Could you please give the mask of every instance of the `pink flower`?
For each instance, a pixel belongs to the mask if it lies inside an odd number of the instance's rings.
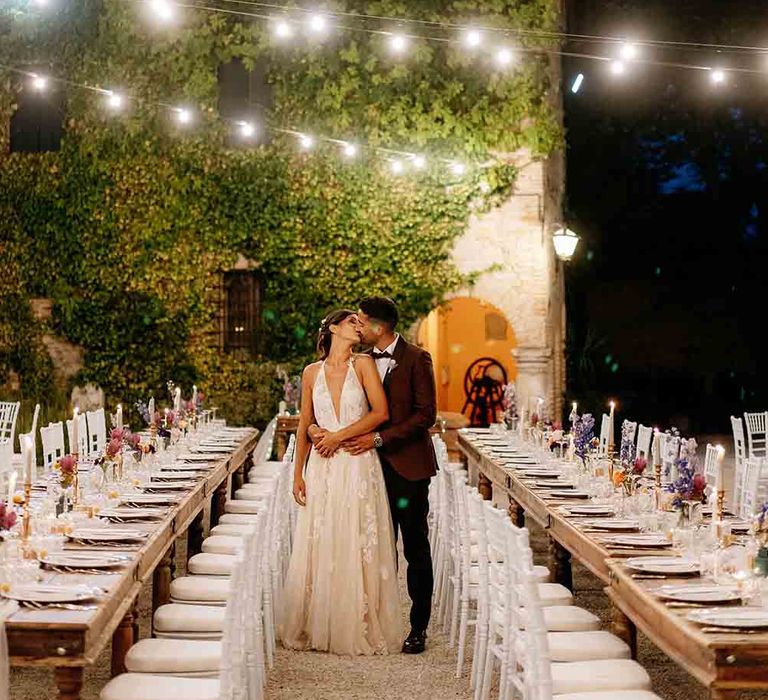
[[[135,434],[129,432],[125,438],[125,440],[133,449],[137,449],[140,445],[141,439],[139,435]]]
[[[106,448],[106,452],[107,456],[112,457],[116,456],[120,451],[122,444],[121,439],[112,438]]]
[[[126,431],[124,428],[116,428],[111,430],[110,435],[110,440],[118,440],[122,441],[125,437]]]
[[[11,529],[16,522],[17,518],[17,514],[13,509],[5,515],[4,519],[5,529]]]
[[[60,471],[64,474],[74,474],[75,460],[72,455],[66,455],[61,457],[59,461],[59,465]]]
[[[703,493],[707,485],[705,476],[699,473],[694,475],[692,483],[693,484],[693,488],[696,493]]]
[[[195,410],[195,406],[193,402],[192,401],[188,401],[186,402],[185,403],[185,410],[188,412],[194,412]]]
[[[632,470],[634,475],[639,475],[643,474],[647,466],[647,460],[643,457],[639,457],[634,460]]]

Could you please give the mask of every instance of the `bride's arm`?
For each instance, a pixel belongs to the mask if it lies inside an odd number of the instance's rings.
[[[374,361],[370,356],[362,355],[357,358],[357,365],[361,370],[361,381],[371,409],[364,417],[349,426],[334,433],[326,433],[316,445],[316,449],[321,450],[325,447],[332,448],[334,452],[341,443],[352,438],[372,432],[377,427],[388,420],[389,416],[388,405],[382,382]]]
[[[305,368],[302,377],[302,396],[299,423],[296,435],[293,496],[300,506],[306,505],[306,488],[303,476],[303,469],[312,445],[308,438],[307,429],[315,420],[312,395],[314,382],[317,375],[317,365],[310,365]]]

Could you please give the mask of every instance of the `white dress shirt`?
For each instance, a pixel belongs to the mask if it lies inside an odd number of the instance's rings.
[[[394,358],[390,358],[384,357],[377,360],[377,356],[383,352],[387,352],[393,354],[400,337],[396,332],[394,341],[386,348],[382,351],[375,348],[373,350],[373,355],[382,383],[388,372],[393,368],[394,362]]]

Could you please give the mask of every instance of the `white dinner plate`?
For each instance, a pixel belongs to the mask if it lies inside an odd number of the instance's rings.
[[[195,471],[206,470],[213,466],[215,462],[207,457],[203,459],[193,459],[190,457],[186,457],[187,462],[178,462],[166,467],[161,467],[161,471],[167,470],[172,471],[188,471],[193,472]]]
[[[719,608],[692,611],[687,614],[688,619],[701,624],[733,628],[768,628],[768,609],[763,608],[731,607]]]
[[[527,468],[522,469],[522,475],[528,477],[536,477],[541,478],[556,479],[561,476],[561,472],[554,471],[544,468],[533,469]]]
[[[83,529],[75,530],[68,536],[70,540],[77,541],[81,541],[85,540],[95,542],[139,542],[144,540],[148,536],[146,532],[137,531],[108,527],[97,529]]]
[[[614,516],[614,510],[609,506],[597,504],[585,504],[579,505],[569,506],[565,508],[566,512],[575,515],[611,516]]]
[[[602,538],[604,543],[624,546],[643,547],[668,547],[672,544],[665,535],[653,533],[636,533],[638,534],[614,535],[609,535]]]
[[[577,490],[572,488],[570,489],[557,489],[549,490],[546,495],[550,497],[580,499],[588,499],[590,496],[589,492]]]
[[[624,563],[628,568],[646,573],[673,575],[691,575],[700,573],[700,567],[698,563],[681,557],[659,557],[649,556],[647,557],[634,557],[626,559]]]
[[[611,519],[609,520],[586,520],[581,523],[585,526],[594,529],[610,531],[622,531],[626,532],[640,529],[638,521],[617,519]]]
[[[737,589],[711,584],[692,584],[687,586],[671,585],[664,585],[654,590],[655,594],[662,599],[694,603],[709,603],[713,604],[730,602],[734,602],[741,599],[741,595]]]
[[[570,490],[574,488],[573,484],[562,482],[558,479],[544,479],[538,478],[534,483],[537,487],[549,489],[568,489]]]
[[[22,602],[26,601],[40,603],[71,603],[89,600],[95,598],[95,591],[90,587],[83,585],[70,585],[66,586],[43,583],[39,584],[13,584],[9,591],[1,591],[4,597]]]
[[[109,553],[83,552],[69,551],[71,552],[60,552],[49,554],[41,559],[41,563],[51,566],[94,569],[115,567],[126,563],[126,557]]]
[[[165,493],[149,494],[143,493],[141,494],[126,495],[121,497],[121,504],[149,505],[172,505],[178,502],[178,496],[172,493]]]
[[[175,481],[171,482],[154,482],[140,486],[141,490],[148,493],[152,493],[185,491],[195,487],[197,484],[193,481]]]
[[[119,508],[101,511],[99,517],[108,519],[131,520],[153,520],[162,519],[167,513],[167,509],[163,508],[131,508],[127,507]]]
[[[157,472],[151,475],[151,481],[167,482],[178,481],[188,481],[200,475],[192,470],[169,470],[171,469]]]

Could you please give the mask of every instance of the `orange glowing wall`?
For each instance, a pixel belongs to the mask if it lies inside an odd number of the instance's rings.
[[[452,299],[440,308],[434,310],[420,324],[417,333],[417,343],[432,353],[435,368],[439,410],[460,412],[466,399],[464,380],[466,371],[475,360],[484,357],[495,358],[505,369],[509,380],[516,379],[517,369],[511,351],[516,345],[513,330],[500,311],[492,305],[477,299],[464,297]]]

